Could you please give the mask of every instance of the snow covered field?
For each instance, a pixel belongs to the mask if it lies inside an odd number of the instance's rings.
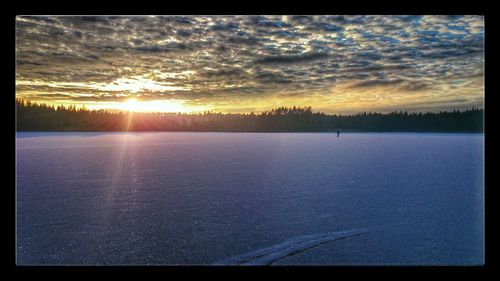
[[[43,264],[139,265],[188,264],[355,265],[475,265],[483,263],[483,184],[483,134],[343,133],[338,139],[334,133],[175,133],[17,133],[17,182],[16,197],[17,263],[22,265]]]

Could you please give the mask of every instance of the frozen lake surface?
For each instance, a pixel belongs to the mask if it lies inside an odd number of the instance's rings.
[[[17,184],[16,197],[17,263],[23,265],[41,264],[140,265],[270,264],[281,265],[476,265],[483,263],[483,199],[484,189],[483,134],[343,133],[338,139],[334,133],[167,133],[17,133]]]

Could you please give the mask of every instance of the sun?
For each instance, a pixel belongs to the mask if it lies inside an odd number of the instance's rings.
[[[143,111],[145,109],[143,105],[141,105],[141,102],[136,99],[132,98],[130,99],[129,99],[123,103],[122,107],[124,110],[136,112]]]

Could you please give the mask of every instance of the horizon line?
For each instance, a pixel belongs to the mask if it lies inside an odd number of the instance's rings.
[[[16,103],[22,101],[29,102],[33,105],[49,107],[55,110],[61,106],[64,110],[68,110],[73,107],[77,111],[99,112],[115,114],[134,114],[165,114],[188,115],[201,115],[209,113],[211,114],[232,115],[261,115],[264,113],[269,113],[280,108],[291,109],[295,108],[298,109],[310,109],[312,114],[322,114],[332,116],[350,116],[362,114],[380,114],[385,115],[395,113],[420,114],[434,114],[445,113],[462,112],[474,110],[484,110],[484,107],[479,107],[473,106],[463,109],[456,108],[452,110],[426,111],[410,111],[406,109],[405,110],[377,111],[372,110],[358,111],[355,113],[326,113],[322,111],[315,111],[312,106],[304,105],[281,106],[270,108],[269,110],[245,112],[226,112],[210,110],[183,112],[169,111],[171,112],[151,111],[137,111],[114,108],[104,109],[88,109],[85,105],[78,107],[72,104],[68,105],[56,105],[44,102],[38,102],[25,99],[16,98]]]

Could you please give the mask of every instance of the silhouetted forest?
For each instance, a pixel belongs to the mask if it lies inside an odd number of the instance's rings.
[[[258,114],[226,114],[210,112],[185,114],[177,113],[152,113],[93,111],[83,108],[77,109],[73,106],[65,107],[61,106],[55,107],[23,100],[16,100],[17,120],[17,131],[237,131],[262,132],[315,131],[348,130],[359,131],[442,131],[483,132],[483,109],[473,109],[462,111],[431,113],[410,113],[401,111],[384,114],[380,113],[365,112],[354,115],[329,115],[319,112],[313,113],[311,107],[281,107]]]

